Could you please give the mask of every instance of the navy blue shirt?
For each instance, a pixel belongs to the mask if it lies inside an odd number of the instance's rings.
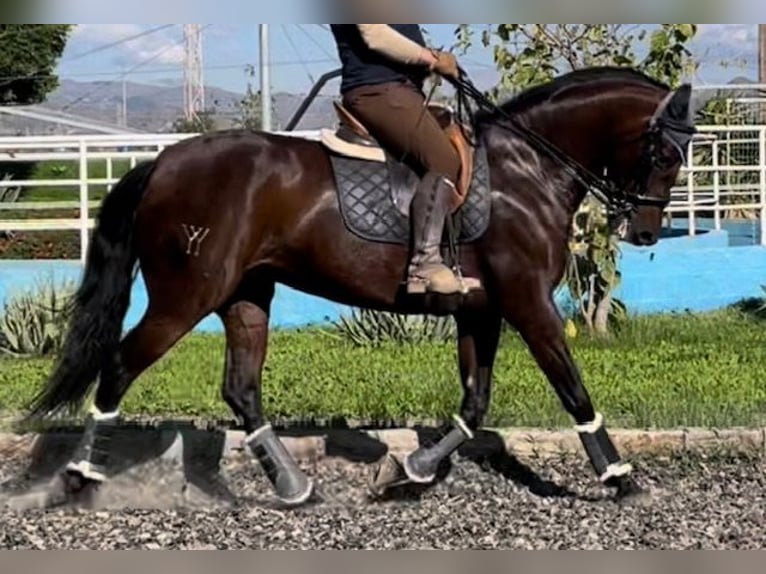
[[[366,44],[357,26],[353,24],[346,24],[340,25],[332,24],[331,29],[335,38],[342,67],[341,93],[344,94],[351,89],[361,86],[400,81],[410,81],[421,90],[424,82],[430,73],[426,66],[401,64],[369,48]],[[422,46],[426,47],[425,40],[418,24],[390,24],[392,28],[404,36]]]

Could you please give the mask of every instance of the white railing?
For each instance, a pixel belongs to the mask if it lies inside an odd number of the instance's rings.
[[[667,210],[670,216],[682,214],[688,218],[690,236],[696,235],[698,214],[703,213],[711,215],[714,221],[714,230],[722,229],[722,219],[733,216],[739,218],[746,217],[760,224],[760,244],[766,246],[766,198],[766,125],[728,125],[724,126],[704,126],[699,128],[699,133],[690,144],[687,165],[682,168],[678,184],[672,189],[672,201]]]
[[[64,189],[78,190],[78,201],[25,201],[0,204],[0,231],[39,231],[68,230],[79,231],[82,260],[87,250],[90,230],[95,223],[89,212],[100,203],[94,199],[94,194],[107,191],[127,169],[146,159],[153,159],[162,149],[194,134],[119,135],[0,137],[0,163],[27,162],[50,165],[44,170],[53,175],[74,172],[74,177],[53,177],[42,179],[0,181],[0,188],[15,187],[42,189],[57,188],[53,195]],[[766,125],[701,126],[699,134],[690,145],[689,161],[682,171],[679,183],[673,190],[672,201],[668,209],[669,217],[686,215],[689,221],[689,231],[693,236],[697,232],[696,221],[700,213],[712,214],[715,229],[720,229],[726,214],[734,211],[754,215],[760,223],[761,229],[766,231]],[[3,215],[7,212],[24,211],[44,211],[70,209],[79,211],[79,217],[59,218],[26,217],[13,219]],[[302,131],[286,134],[316,139],[318,131]],[[760,243],[766,246],[766,233],[761,232]]]

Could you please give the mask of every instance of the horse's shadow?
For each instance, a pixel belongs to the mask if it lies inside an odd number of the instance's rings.
[[[220,464],[224,450],[225,432],[203,430],[181,423],[165,423],[152,428],[128,424],[119,426],[115,431],[111,444],[111,454],[107,471],[108,476],[115,477],[132,471],[139,479],[152,472],[150,479],[158,478],[148,466],[161,460],[174,465],[181,471],[187,484],[193,485],[209,497],[232,503],[237,499],[220,477]],[[40,432],[29,454],[27,462],[21,472],[0,484],[0,496],[7,498],[22,496],[30,491],[48,488],[53,489],[57,488],[56,480],[76,451],[83,432],[67,428],[57,428]],[[159,471],[167,472],[167,466]]]
[[[474,433],[474,438],[463,444],[457,451],[458,456],[475,464],[483,471],[495,473],[514,483],[527,489],[534,495],[546,498],[583,498],[570,489],[542,477],[530,467],[508,452],[501,436],[495,432],[482,430]],[[353,462],[373,465],[379,463],[388,452],[388,447],[373,437],[363,432],[349,429],[327,432],[326,454]],[[410,483],[391,488],[382,495],[375,498],[381,500],[418,500],[429,491],[444,481],[453,469],[452,459],[445,459],[439,466],[435,482],[427,485],[414,484]],[[444,427],[433,427],[417,426],[413,428],[417,434],[419,445],[433,445],[447,432]]]
[[[208,496],[234,505],[238,497],[229,489],[221,475],[221,465],[226,440],[224,431],[199,429],[180,423],[165,423],[156,427],[120,426],[114,435],[108,475],[115,476],[141,468],[159,459],[171,460],[183,467],[184,479]],[[491,431],[477,431],[473,439],[463,444],[457,452],[457,456],[476,465],[484,472],[495,473],[541,497],[548,498],[584,498],[566,487],[544,478],[523,462],[508,452],[501,436]],[[0,495],[7,497],[17,495],[29,490],[33,485],[54,480],[74,454],[81,435],[77,432],[58,429],[42,433],[35,443],[28,463],[20,474],[0,484]],[[296,437],[320,434],[325,436],[325,455],[374,468],[388,453],[388,446],[362,430],[346,428],[283,430],[279,435]],[[417,501],[446,479],[453,469],[452,459],[446,459],[439,467],[436,480],[429,485],[407,484],[390,488],[383,496],[371,497],[380,500]],[[445,433],[445,427],[414,427],[420,445],[433,445]],[[183,441],[180,449],[179,437]]]

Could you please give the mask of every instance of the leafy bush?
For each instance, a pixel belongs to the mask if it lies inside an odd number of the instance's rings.
[[[610,326],[616,326],[625,319],[626,311],[625,304],[613,295],[621,282],[621,273],[618,267],[619,252],[619,238],[610,232],[608,219],[604,207],[591,198],[586,198],[575,215],[573,222],[569,256],[563,283],[568,289],[575,307],[573,317],[584,323],[590,334],[604,335],[610,333]]]
[[[57,352],[61,347],[69,317],[70,303],[75,290],[74,282],[56,284],[51,276],[47,281],[39,281],[36,287],[23,292],[6,302],[0,321],[0,354],[21,357],[45,356]]]
[[[357,346],[377,347],[384,343],[413,344],[454,340],[456,336],[456,326],[453,318],[448,316],[442,317],[415,315],[407,315],[363,309],[354,309],[350,316],[341,318],[338,322],[334,323],[334,331],[346,340]]]

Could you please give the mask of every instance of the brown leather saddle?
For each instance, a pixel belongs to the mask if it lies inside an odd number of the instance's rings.
[[[474,150],[464,134],[471,134],[471,127],[456,122],[454,113],[447,107],[436,104],[430,104],[427,108],[429,113],[433,115],[458,153],[461,163],[461,167],[459,180],[456,184],[456,192],[453,199],[453,212],[461,207],[465,201],[472,182],[474,155]],[[337,115],[339,124],[334,134],[336,139],[358,149],[357,157],[368,159],[380,158],[383,162],[384,155],[381,147],[364,126],[355,116],[338,101],[334,101],[334,105]]]

